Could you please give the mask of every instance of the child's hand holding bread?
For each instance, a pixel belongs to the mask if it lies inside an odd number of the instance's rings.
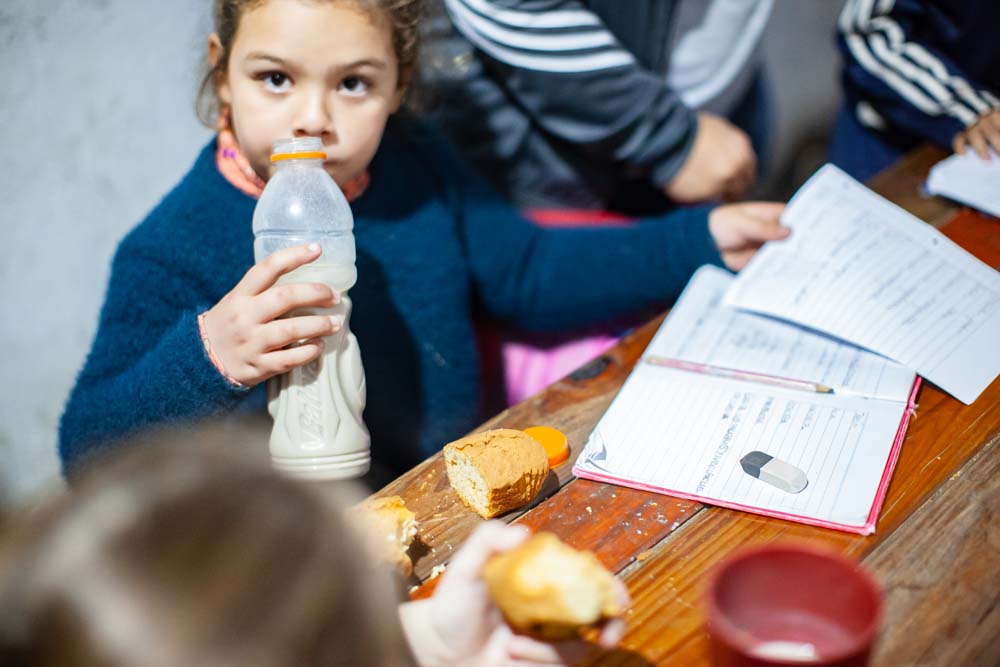
[[[614,647],[624,634],[623,612],[630,602],[624,585],[601,565],[593,554],[572,549],[548,532],[532,536],[525,528],[490,520],[479,526],[454,556],[431,598],[402,604],[399,612],[417,662],[424,667],[440,665],[490,667],[514,664],[555,667],[579,663],[593,650],[593,645],[580,639],[586,631],[604,648]],[[568,458],[565,437],[553,448],[542,444],[526,432],[510,429],[491,429],[453,442],[443,447],[448,482],[464,503],[485,518],[495,517],[532,502],[540,491],[551,467]]]
[[[593,553],[574,549],[562,542],[552,533],[540,532],[514,549],[495,556],[486,564],[483,573],[489,592],[509,623],[515,630],[546,640],[574,639],[582,632],[622,616],[629,599],[622,584],[600,562]]]
[[[412,644],[420,665],[464,665],[480,667],[497,667],[510,664],[547,666],[572,665],[582,660],[594,646],[576,638],[563,641],[544,641],[512,629],[491,594],[486,578],[519,577],[521,565],[532,560],[518,553],[526,549],[530,555],[537,547],[525,528],[490,520],[481,525],[468,539],[449,564],[433,596],[427,599],[402,605],[400,613],[409,636],[418,635],[423,639]],[[552,609],[566,609],[567,600],[546,604],[542,618],[554,621],[563,635],[576,637],[580,628],[575,622],[583,620],[586,627],[595,627],[593,620],[601,623],[598,643],[607,649],[616,645],[624,633],[624,622],[619,617],[602,621],[606,613],[621,613],[628,604],[628,595],[623,585],[602,567],[597,583],[576,582],[589,590],[596,591],[601,600],[599,618],[560,615],[551,616]],[[586,562],[592,555],[581,553],[558,543],[571,554],[570,562],[581,556]],[[561,584],[542,584],[555,595],[565,594],[559,592]],[[552,546],[550,538],[542,536],[544,556]],[[583,569],[572,569],[578,574],[592,575],[597,571],[588,569],[592,563]],[[557,572],[549,572],[558,580],[566,580]],[[614,599],[604,597],[610,589]],[[507,613],[508,620],[520,615]],[[556,559],[568,556],[560,551]]]

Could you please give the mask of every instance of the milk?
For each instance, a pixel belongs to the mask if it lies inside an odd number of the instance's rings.
[[[368,471],[370,464],[370,436],[362,418],[366,395],[365,379],[358,342],[348,328],[352,303],[346,292],[356,283],[357,274],[354,265],[317,264],[313,263],[299,268],[282,277],[280,283],[325,283],[340,293],[341,301],[332,308],[301,308],[287,316],[309,315],[340,316],[344,320],[340,330],[324,339],[324,351],[318,359],[268,380],[268,410],[275,422],[269,443],[274,467],[299,477],[318,479],[356,478]]]
[[[362,476],[370,467],[370,437],[362,419],[365,402],[365,383],[358,343],[349,330],[351,302],[346,293],[357,280],[353,217],[348,201],[322,165],[327,157],[321,138],[306,136],[275,141],[271,158],[275,168],[257,203],[253,216],[254,252],[256,262],[284,249],[312,243],[319,245],[322,254],[315,261],[281,277],[280,283],[320,282],[340,292],[343,299],[333,308],[302,308],[286,315],[336,315],[344,319],[340,331],[324,339],[324,351],[318,359],[268,380],[269,411],[274,420],[270,445],[274,467],[295,476],[311,479],[333,479]]]

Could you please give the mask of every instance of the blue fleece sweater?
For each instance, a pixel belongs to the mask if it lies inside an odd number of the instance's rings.
[[[372,185],[353,205],[359,281],[351,291],[354,307],[351,326],[360,344],[369,393],[364,417],[372,434],[373,458],[394,471],[410,467],[482,421],[477,348],[472,325],[473,304],[479,303],[494,316],[526,329],[553,330],[580,326],[673,301],[698,265],[722,262],[708,230],[706,209],[691,209],[628,226],[546,230],[526,220],[474,176],[430,129],[407,118],[392,119],[371,167]],[[264,384],[245,391],[232,386],[212,367],[199,338],[196,317],[229,292],[253,264],[252,215],[256,201],[233,187],[216,171],[214,141],[203,149],[189,173],[123,241],[117,250],[95,340],[67,404],[60,424],[59,447],[65,469],[96,447],[155,424],[191,420],[242,409],[263,410],[265,402]]]

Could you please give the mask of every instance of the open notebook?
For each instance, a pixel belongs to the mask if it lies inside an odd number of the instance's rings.
[[[766,244],[743,269],[726,294],[724,304],[790,321],[837,337],[876,352],[907,366],[966,404],[971,404],[1000,373],[1000,274],[931,227],[870,190],[830,164],[815,173],[789,203],[781,219],[793,230],[787,241]]]
[[[724,295],[734,279],[724,270],[705,266],[697,272],[589,438],[572,471],[578,476],[861,534],[872,534],[910,415],[918,381],[914,372],[872,352],[797,326],[723,306]],[[739,460],[750,451],[762,451],[802,469],[809,483],[800,493],[790,494],[745,473]],[[834,390],[826,394],[665,367],[649,362],[660,357],[825,384]]]

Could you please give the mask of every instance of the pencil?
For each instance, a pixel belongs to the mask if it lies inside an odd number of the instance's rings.
[[[829,394],[834,393],[833,387],[814,382],[733,369],[686,361],[653,355],[647,355],[642,358],[646,363],[686,371],[759,383],[816,393]]]

